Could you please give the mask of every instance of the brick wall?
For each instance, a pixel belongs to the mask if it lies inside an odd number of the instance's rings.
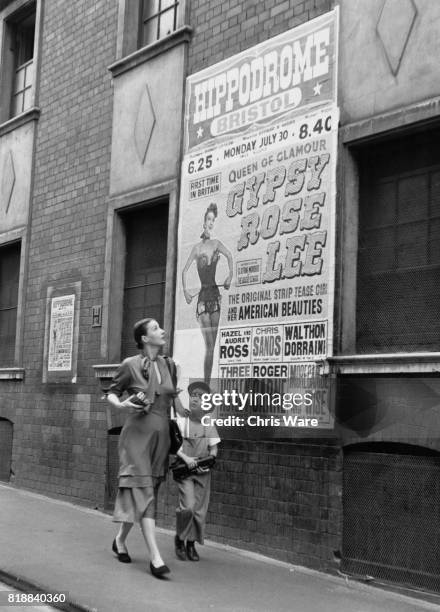
[[[334,0],[226,0],[222,2],[215,0],[191,0],[189,21],[194,31],[189,51],[188,73],[191,74],[299,25],[331,10],[334,4]]]
[[[115,58],[117,15],[117,3],[103,0],[67,2],[63,0],[45,2],[39,105],[41,109],[36,145],[28,276],[26,280],[24,322],[24,383],[1,383],[2,403],[0,415],[14,421],[13,468],[17,485],[56,495],[64,495],[92,505],[102,504],[106,454],[105,416],[91,365],[100,361],[100,328],[91,328],[91,305],[102,303],[102,295],[111,134],[112,106],[111,76],[107,69]],[[42,384],[42,370],[46,296],[47,286],[81,281],[81,303],[78,357],[78,378],[76,384]]]
[[[314,442],[282,443],[239,441],[222,441],[219,452],[219,460],[213,473],[210,509],[208,516],[207,537],[223,543],[258,552],[294,563],[327,570],[331,568],[333,551],[340,549],[341,527],[342,453],[336,444]],[[177,503],[176,486],[170,477],[161,498],[159,508],[159,523],[174,529]]]

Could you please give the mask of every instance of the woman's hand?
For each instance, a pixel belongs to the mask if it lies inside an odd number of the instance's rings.
[[[137,410],[141,407],[140,406],[135,404],[132,402],[131,402],[129,398],[126,398],[125,400],[121,402],[120,400],[119,405],[119,407],[122,408],[128,408],[132,409]]]
[[[136,395],[143,403],[143,405],[138,404],[131,401],[131,396],[120,403],[120,408],[128,408],[135,411],[137,413],[143,413],[147,414],[149,412],[152,402],[146,398],[145,393],[141,392]]]
[[[183,406],[182,402],[178,396],[175,396],[174,403],[174,408],[176,413],[180,416],[184,418],[190,415],[192,411],[188,408]]]
[[[108,393],[107,400],[114,408],[119,409],[127,408],[138,411],[140,407],[131,401],[130,402],[130,398],[127,398],[123,401],[120,400],[118,396],[114,393]]]
[[[174,399],[178,397],[178,395],[184,390],[180,389],[182,388],[176,387],[173,392],[170,393],[170,396],[174,398]]]
[[[140,412],[143,412],[144,414],[148,414],[150,410],[153,403],[150,399],[144,398],[143,403],[144,401],[144,405],[141,409]]]
[[[190,304],[193,298],[187,290],[184,290],[184,296],[187,303],[188,304]]]
[[[224,288],[227,290],[229,290],[231,284],[232,278],[232,277],[230,274],[226,279],[224,283]]]
[[[228,262],[229,274],[223,285],[226,290],[229,290],[233,276],[233,262],[232,255],[228,248],[220,241],[217,241],[217,247],[220,253],[225,256]]]

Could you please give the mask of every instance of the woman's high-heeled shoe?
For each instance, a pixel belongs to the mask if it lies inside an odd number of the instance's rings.
[[[116,554],[119,561],[125,563],[130,563],[131,559],[128,553],[124,552],[120,553],[117,548],[116,542],[116,538],[113,542],[112,547],[112,551]]]
[[[155,567],[150,561],[150,570],[152,575],[157,578],[161,578],[166,574],[170,573],[170,570],[167,565],[164,564],[158,567]]]

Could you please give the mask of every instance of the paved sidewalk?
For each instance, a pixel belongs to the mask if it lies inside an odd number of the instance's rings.
[[[178,561],[174,556],[172,533],[159,530],[159,543],[163,555],[172,572],[170,580],[160,581],[150,575],[141,533],[135,526],[127,541],[133,561],[130,565],[119,563],[110,551],[115,529],[110,517],[105,514],[4,485],[0,485],[0,572],[11,577],[21,577],[29,583],[44,586],[47,590],[67,593],[70,600],[87,609],[102,612],[118,612],[127,608],[132,612],[158,611],[204,612],[208,611],[273,612],[414,612],[439,609],[438,605],[301,568],[214,544],[199,547],[201,562],[195,563]]]

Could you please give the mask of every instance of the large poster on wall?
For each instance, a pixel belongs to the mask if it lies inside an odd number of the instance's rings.
[[[332,427],[328,386],[318,374],[318,363],[332,352],[335,228],[335,181],[338,117],[336,102],[337,72],[337,10],[324,15],[187,78],[185,118],[185,150],[181,180],[174,356],[182,364],[183,381],[202,379],[224,396],[217,403],[217,416],[241,416],[233,424],[253,427],[259,414],[269,419],[262,426],[278,425],[284,436],[294,420],[284,421],[286,415],[300,420],[314,417],[315,427]],[[240,393],[246,401],[228,401],[227,391]]]

